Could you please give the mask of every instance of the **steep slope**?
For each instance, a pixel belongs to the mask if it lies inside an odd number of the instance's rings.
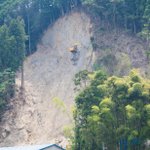
[[[110,25],[108,28],[108,24],[104,22],[99,20],[96,18],[97,19],[92,19],[92,22],[95,22],[93,26],[93,35],[94,41],[93,39],[93,44],[95,48],[95,55],[98,56],[94,66],[96,68],[102,68],[112,75],[127,75],[129,71],[133,68],[140,68],[140,69],[142,73],[147,75],[147,77],[150,77],[150,67],[149,63],[150,59],[147,56],[147,45],[145,41],[135,35],[132,34],[132,33],[118,27],[115,31]]]
[[[57,20],[44,34],[38,47],[37,52],[27,58],[24,63],[25,91],[23,95],[19,94],[20,80],[20,73],[18,73],[16,81],[17,87],[16,97],[10,101],[10,109],[6,112],[4,117],[0,126],[0,146],[6,146],[30,144],[40,144],[51,143],[55,139],[62,141],[62,145],[66,141],[64,137],[63,131],[64,125],[69,125],[72,121],[72,116],[70,110],[74,102],[73,102],[75,95],[73,80],[75,74],[79,71],[85,69],[92,69],[93,63],[95,68],[101,67],[107,70],[111,74],[125,75],[132,67],[141,68],[143,72],[150,71],[145,49],[144,42],[137,38],[128,34],[121,30],[116,33],[112,30],[107,30],[105,23],[98,21],[95,23],[86,13],[77,11],[79,12],[73,12]],[[71,60],[71,54],[68,50],[77,43],[80,54],[76,65],[75,66]],[[65,103],[65,106],[59,106],[63,103],[54,103],[53,99],[57,97]],[[94,46],[94,53],[92,49]],[[94,40],[91,40],[93,36]]]
[[[91,68],[91,64],[92,48],[90,40],[90,36],[91,36],[89,31],[91,26],[90,18],[86,14],[82,12],[75,12],[61,18],[51,27],[46,31],[39,45],[36,53],[27,58],[24,64],[25,88],[25,93],[24,97],[20,99],[20,95],[16,96],[18,100],[12,101],[12,106],[15,108],[8,111],[5,115],[5,120],[3,120],[4,124],[2,125],[1,146],[29,144],[33,144],[50,143],[52,139],[57,138],[61,140],[60,138],[63,138],[63,127],[71,122],[72,117],[70,117],[70,109],[73,103],[74,96],[75,96],[73,80],[75,74],[80,70],[87,69]],[[77,43],[80,54],[79,58],[76,65],[73,65],[71,58],[71,54],[68,49],[74,45],[76,43]],[[56,97],[60,98],[65,103],[68,113],[66,113],[53,102],[53,99]],[[19,87],[20,79],[20,74],[18,74],[18,78],[16,80]],[[20,102],[21,99],[25,101]]]

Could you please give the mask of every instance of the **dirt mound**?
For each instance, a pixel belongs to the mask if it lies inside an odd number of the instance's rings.
[[[41,41],[41,44],[38,45],[38,49],[36,53],[27,58],[24,64],[25,82],[25,94],[23,100],[20,102],[19,94],[16,94],[16,99],[12,101],[12,105],[14,108],[6,113],[4,123],[2,127],[3,134],[1,136],[1,146],[7,146],[29,144],[37,144],[50,143],[52,139],[56,139],[64,141],[63,134],[63,127],[71,123],[72,119],[69,114],[70,114],[70,109],[73,104],[74,96],[75,96],[73,80],[75,74],[80,70],[86,69],[91,67],[91,62],[92,48],[90,40],[90,36],[91,36],[89,31],[91,26],[90,18],[86,14],[82,12],[74,12],[70,14],[61,18],[51,27],[46,31]],[[76,66],[72,64],[71,57],[71,52],[67,51],[71,47],[75,45],[76,44],[80,53]],[[65,104],[67,108],[67,113],[56,106],[52,100],[56,97],[60,98]],[[18,74],[17,82],[19,87],[20,81],[20,74]]]

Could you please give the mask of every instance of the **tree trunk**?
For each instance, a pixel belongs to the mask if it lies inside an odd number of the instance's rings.
[[[25,89],[24,88],[24,63],[22,61],[21,72],[21,90]]]
[[[30,30],[30,17],[28,12],[27,14],[28,26],[28,44],[29,52],[29,56],[31,53],[31,43]]]
[[[126,31],[127,31],[128,27],[127,22],[128,24],[127,19],[127,17],[125,16],[124,26]]]
[[[113,16],[114,28],[116,34],[116,4],[114,4]]]
[[[133,31],[135,35],[136,33],[136,24],[134,19],[133,26]]]

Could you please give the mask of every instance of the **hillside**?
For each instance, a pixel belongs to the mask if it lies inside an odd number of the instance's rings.
[[[95,52],[98,59],[96,61],[96,65],[94,65],[94,68],[97,69],[102,67],[105,70],[111,75],[127,75],[132,68],[140,68],[141,71],[143,75],[147,75],[148,78],[150,75],[149,61],[150,61],[147,54],[148,53],[147,49],[147,45],[145,41],[140,38],[136,35],[135,35],[130,32],[126,31],[119,27],[115,30],[110,25],[108,29],[107,25],[108,26],[105,22],[101,21],[97,21],[97,17],[96,20],[94,18],[92,22],[95,22],[93,28],[93,35],[94,39],[93,43],[96,48]]]
[[[17,91],[16,96],[11,102],[11,109],[6,112],[2,121],[0,128],[1,132],[0,139],[0,146],[6,146],[30,144],[37,144],[50,143],[53,139],[57,139],[60,141],[64,139],[63,131],[63,127],[71,123],[72,119],[68,114],[64,113],[55,106],[53,99],[56,97],[60,98],[66,105],[69,114],[74,101],[75,94],[73,80],[75,74],[79,71],[85,69],[91,70],[96,60],[107,70],[111,73],[115,73],[120,75],[125,74],[133,67],[141,68],[145,71],[148,67],[144,44],[141,40],[122,31],[120,31],[117,35],[112,31],[100,30],[101,21],[97,25],[86,13],[78,11],[77,12],[73,12],[59,19],[51,26],[45,32],[38,46],[37,52],[36,52],[27,58],[24,63],[25,89],[25,93],[22,98]],[[77,61],[77,65],[73,65],[71,58],[71,53],[67,50],[75,44],[77,42],[80,53],[79,60]],[[94,54],[90,37],[94,35],[94,41],[97,46]],[[17,74],[16,82],[18,87],[20,86],[20,73]],[[104,61],[107,58],[113,58],[108,62]],[[101,27],[105,29],[105,24]]]
[[[24,63],[25,81],[25,101],[21,102],[18,96],[17,100],[12,101],[12,105],[14,108],[6,113],[4,118],[5,122],[1,127],[2,131],[1,138],[1,146],[29,144],[38,143],[38,144],[45,143],[50,143],[51,140],[55,138],[60,138],[64,135],[62,131],[63,127],[71,122],[70,118],[63,112],[58,110],[54,103],[52,102],[53,98],[57,97],[64,101],[67,107],[68,111],[70,111],[73,101],[75,95],[74,91],[74,87],[73,80],[75,74],[80,70],[87,69],[91,68],[91,63],[89,64],[91,60],[92,47],[91,46],[89,29],[91,25],[90,19],[85,13],[81,12],[75,12],[77,13],[72,13],[61,18],[51,27],[45,32],[40,44],[39,43],[37,52],[32,55],[28,57]],[[68,49],[76,43],[78,43],[78,48],[80,51],[79,61],[78,59],[77,65],[73,65],[71,59],[71,54]],[[16,80],[19,87],[20,82],[19,73]]]

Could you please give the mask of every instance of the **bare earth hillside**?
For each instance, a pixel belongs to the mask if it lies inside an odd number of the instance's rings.
[[[6,112],[0,125],[0,146],[9,146],[31,144],[45,144],[55,142],[52,140],[59,140],[62,145],[66,146],[64,135],[63,128],[73,122],[72,121],[71,108],[74,103],[74,99],[75,95],[73,79],[75,74],[79,71],[85,69],[91,69],[96,60],[98,65],[107,70],[112,74],[123,75],[127,73],[132,67],[142,68],[143,72],[150,70],[145,51],[145,47],[143,41],[133,36],[127,34],[123,31],[119,31],[117,34],[113,31],[107,31],[105,25],[100,22],[97,24],[92,24],[89,16],[83,12],[73,12],[57,20],[44,34],[36,52],[27,58],[24,63],[25,90],[24,95],[19,95],[20,79],[20,73],[18,73],[16,81],[17,85],[16,97],[10,101],[10,109]],[[73,65],[71,58],[71,52],[69,52],[69,48],[73,47],[76,43],[80,54],[76,65]],[[65,104],[63,108],[58,104],[54,103],[53,99],[57,97],[62,100]],[[91,37],[95,38],[94,39],[91,44]],[[95,51],[92,50],[92,44]]]
[[[84,13],[79,13],[75,12],[68,15],[59,19],[55,24],[46,31],[42,39],[41,44],[38,45],[38,49],[36,53],[27,58],[24,64],[25,80],[25,94],[24,99],[26,100],[20,102],[20,97],[16,96],[18,100],[12,101],[12,105],[15,109],[8,111],[5,115],[5,120],[2,129],[1,142],[1,146],[19,145],[26,144],[34,144],[51,143],[51,139],[56,139],[63,140],[63,130],[64,126],[70,124],[72,117],[60,109],[54,104],[53,99],[56,97],[60,98],[66,105],[69,114],[70,114],[70,110],[73,103],[74,96],[75,96],[73,80],[75,74],[80,70],[90,68],[92,52],[92,47],[90,41],[90,36],[89,29],[91,26],[90,18]],[[80,53],[79,60],[77,61],[77,65],[73,65],[71,58],[71,52],[69,52],[69,48],[73,46],[76,42]],[[20,81],[19,74],[16,80],[19,87]]]

